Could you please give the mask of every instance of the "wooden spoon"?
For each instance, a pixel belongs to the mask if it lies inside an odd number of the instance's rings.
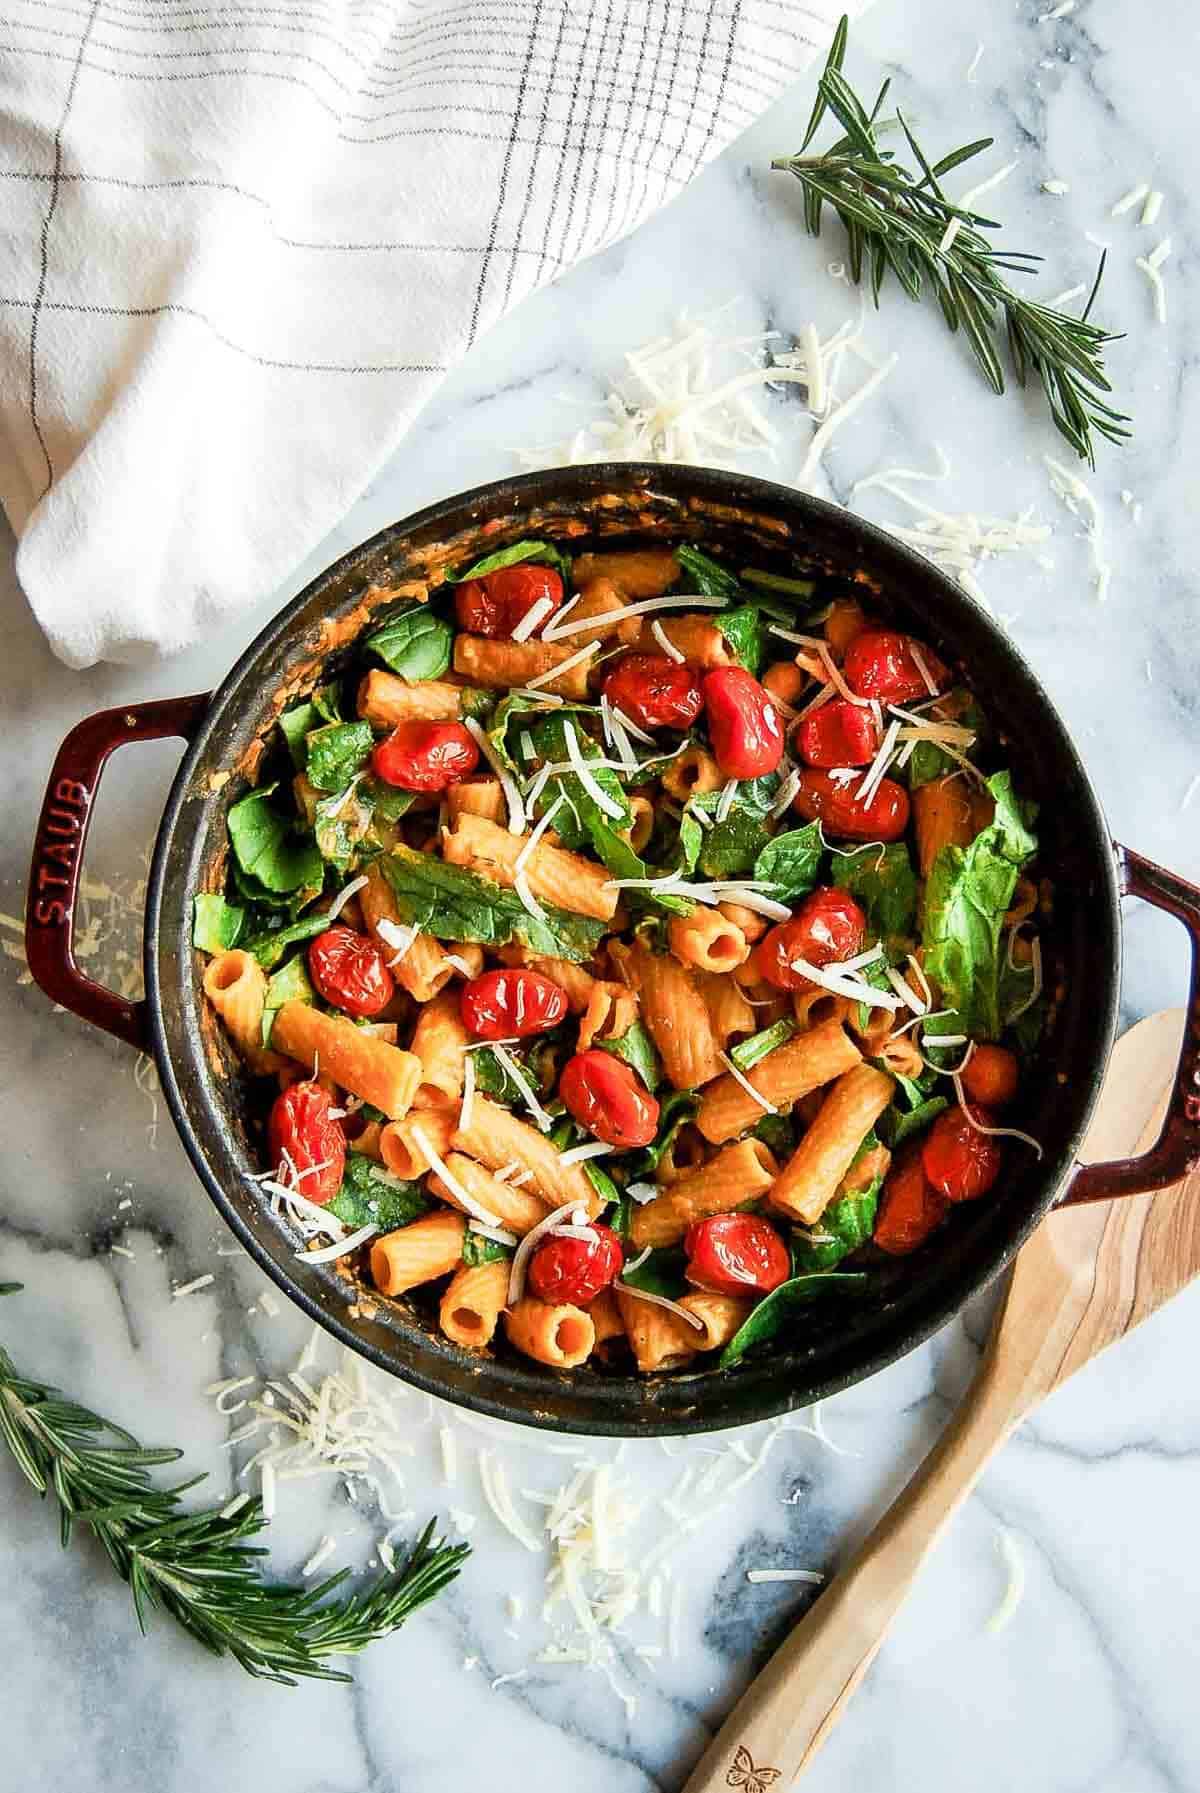
[[[715,1793],[733,1786],[757,1792],[803,1773],[839,1717],[872,1661],[927,1555],[993,1455],[1014,1429],[1053,1389],[1200,1275],[1200,1172],[1161,1192],[1053,1211],[1016,1259],[975,1383],[931,1453],[840,1575],[798,1625],[736,1705],[684,1787],[683,1793]],[[1151,1016],[1126,1033],[1113,1051],[1097,1111],[1081,1154],[1085,1162],[1121,1158],[1156,1138],[1179,1057],[1184,1012],[1170,1011]]]

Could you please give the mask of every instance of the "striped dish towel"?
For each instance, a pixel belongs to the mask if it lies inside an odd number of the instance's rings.
[[[281,583],[360,495],[445,373],[510,306],[584,257],[624,235],[683,186],[825,48],[843,0],[190,0],[5,0],[0,46],[0,379],[5,450],[0,456],[0,497],[19,539],[19,579],[56,653],[72,667],[178,649]]]

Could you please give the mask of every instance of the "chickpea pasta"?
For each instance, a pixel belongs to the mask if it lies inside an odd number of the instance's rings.
[[[415,1315],[452,1350],[523,1358],[559,1376],[687,1374],[739,1362],[838,1323],[839,1301],[866,1300],[965,1205],[990,1195],[1026,1134],[998,1118],[1026,1095],[1040,1034],[1054,1010],[1039,935],[1053,896],[1037,865],[1036,813],[1001,766],[975,693],[929,644],[886,622],[887,594],[848,597],[798,562],[738,571],[694,544],[598,546],[570,560],[556,542],[510,541],[418,597],[393,595],[278,719],[253,785],[230,802],[224,882],[196,899],[192,941],[215,1032],[241,1063],[265,1120],[266,1157],[248,1177],[341,1287]]]

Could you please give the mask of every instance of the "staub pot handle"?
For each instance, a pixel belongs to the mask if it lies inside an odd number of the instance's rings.
[[[1189,933],[1191,944],[1190,987],[1184,1034],[1170,1100],[1159,1137],[1147,1152],[1134,1158],[1078,1166],[1059,1205],[1065,1205],[1149,1192],[1169,1187],[1200,1167],[1200,889],[1120,844],[1114,844],[1120,893],[1137,897],[1177,918]]]
[[[65,737],[52,767],[37,826],[27,894],[25,943],[29,971],[48,997],[81,1018],[142,1050],[147,1044],[146,1003],[125,998],[95,982],[80,970],[74,951],[74,913],[87,833],[103,767],[117,747],[167,737],[192,738],[208,708],[211,696],[207,693],[106,710],[85,718]]]

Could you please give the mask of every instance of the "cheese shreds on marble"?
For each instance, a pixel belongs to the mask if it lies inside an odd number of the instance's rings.
[[[1086,483],[1076,474],[1049,455],[1043,455],[1043,462],[1048,471],[1052,489],[1070,511],[1082,520],[1093,566],[1093,582],[1098,600],[1102,602],[1108,598],[1113,568],[1106,557],[1104,519],[1100,505]]]

